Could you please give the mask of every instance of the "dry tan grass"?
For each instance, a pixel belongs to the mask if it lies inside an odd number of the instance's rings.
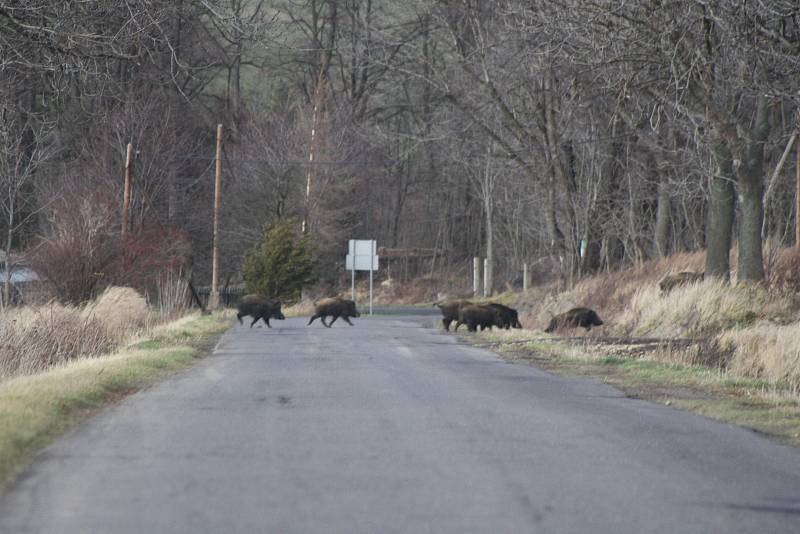
[[[161,315],[180,316],[185,313],[188,307],[189,299],[189,285],[182,272],[169,269],[158,277],[157,284],[158,304]]]
[[[160,319],[159,315],[149,310],[144,298],[131,288],[110,287],[94,301],[82,307],[66,306],[53,302],[40,306],[9,310],[0,319],[0,379],[37,373],[79,358],[91,358],[106,355],[136,338],[148,333]]]
[[[636,294],[645,289],[657,286],[659,280],[668,274],[684,271],[703,271],[704,252],[677,254],[661,260],[649,262],[627,269],[584,278],[571,288],[565,290],[558,282],[532,289],[528,294],[521,297],[518,304],[521,312],[521,322],[528,328],[543,329],[553,316],[574,307],[584,306],[594,309],[608,325],[596,332],[610,332],[615,316],[624,312]]]
[[[708,280],[704,282],[678,287],[666,295],[661,295],[657,287],[649,286],[638,290],[630,300],[628,307],[615,317],[611,329],[622,335],[665,337],[711,337],[730,328],[745,328],[765,319],[783,322],[791,319],[793,303],[791,299],[772,293],[761,287],[734,286],[722,281]]]
[[[800,323],[781,325],[766,323],[742,330],[731,330],[719,335],[721,348],[732,351],[732,357],[729,366],[730,373],[740,376],[763,378],[774,384],[782,384],[788,386],[795,394],[800,393]]]
[[[92,317],[84,317],[74,308],[52,303],[44,306],[8,312],[4,315],[0,332],[0,378],[36,373],[83,356],[97,356],[112,351],[116,344],[114,338],[102,322]]]
[[[681,254],[626,270],[585,278],[567,291],[555,284],[534,289],[520,299],[519,305],[521,321],[526,328],[543,329],[553,315],[577,306],[594,308],[605,322],[604,326],[594,329],[588,334],[576,329],[574,335],[604,335],[667,338],[691,337],[702,341],[695,345],[670,347],[649,353],[647,357],[660,361],[707,366],[738,376],[762,378],[779,387],[788,385],[796,391],[800,385],[800,334],[793,331],[800,330],[798,305],[800,253],[793,249],[782,249],[770,252],[769,287],[737,285],[711,280],[679,287],[663,296],[657,284],[665,275],[685,271],[702,272],[705,253]],[[731,262],[735,266],[736,254],[733,250]]]
[[[135,290],[128,287],[109,287],[93,301],[87,304],[81,311],[81,316],[98,320],[107,328],[110,334],[120,341],[145,331],[155,321],[156,317],[148,308],[146,299]]]

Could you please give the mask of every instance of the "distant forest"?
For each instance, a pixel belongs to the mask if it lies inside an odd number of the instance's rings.
[[[800,101],[800,6],[796,0],[733,1],[497,0],[111,0],[90,2],[63,0],[0,0],[0,247],[50,277],[64,280],[101,278],[134,285],[143,272],[166,265],[178,254],[189,258],[196,282],[210,284],[216,125],[224,131],[220,278],[239,283],[244,254],[262,239],[265,224],[289,216],[314,239],[321,278],[332,283],[342,277],[348,238],[375,239],[383,247],[427,249],[426,260],[413,262],[414,275],[469,274],[473,256],[490,258],[496,290],[518,279],[524,261],[538,282],[559,278],[567,281],[684,251],[707,249],[706,274],[755,281],[765,279],[764,260],[771,247],[795,245],[798,105]],[[129,241],[119,248],[127,143],[134,147]],[[103,282],[69,294],[81,301]]]

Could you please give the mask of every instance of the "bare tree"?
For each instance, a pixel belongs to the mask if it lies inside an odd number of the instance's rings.
[[[4,118],[0,123],[0,213],[2,213],[5,236],[4,252],[2,262],[4,271],[3,296],[0,305],[4,307],[10,303],[11,277],[14,266],[11,260],[11,251],[18,237],[18,232],[38,214],[42,207],[37,201],[35,178],[40,167],[53,156],[54,149],[46,137],[52,132],[52,125],[39,123],[30,117],[25,119],[8,117],[12,113],[4,108],[0,112]]]

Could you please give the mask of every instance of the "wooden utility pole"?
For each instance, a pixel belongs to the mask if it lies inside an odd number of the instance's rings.
[[[129,223],[129,216],[131,192],[133,173],[133,152],[132,143],[128,143],[127,150],[125,167],[124,190],[123,194],[122,223],[121,234],[124,238],[127,234]]]
[[[216,147],[215,191],[214,198],[212,243],[212,277],[211,292],[209,298],[209,309],[218,309],[220,300],[219,295],[218,281],[219,277],[219,215],[221,203],[222,147],[222,131],[223,127],[220,123],[217,128]]]
[[[313,105],[312,120],[310,136],[308,166],[306,181],[306,187],[304,203],[304,211],[301,229],[303,234],[309,232],[311,203],[311,189],[316,177],[316,171],[314,165],[316,145],[318,141],[319,131],[318,133],[319,125],[322,119],[323,109],[327,81],[326,76],[326,67],[324,64],[320,69],[318,79],[313,98]]]
[[[317,125],[318,103],[315,102],[313,110],[312,120],[311,135],[309,153],[309,166],[307,172],[304,212],[301,228],[302,233],[305,234],[308,232],[310,204],[310,196],[314,170],[314,146],[315,142]]]

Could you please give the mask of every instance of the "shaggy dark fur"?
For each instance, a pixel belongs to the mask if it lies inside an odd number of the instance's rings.
[[[496,311],[499,318],[502,323],[496,326],[506,329],[515,328],[521,330],[522,326],[518,318],[518,314],[517,310],[501,304],[495,303],[491,303],[487,305],[491,307]]]
[[[564,327],[583,327],[588,331],[594,326],[599,326],[604,324],[603,322],[595,311],[584,307],[577,307],[558,315],[552,318],[545,332],[551,333],[557,329]]]
[[[443,316],[442,323],[446,331],[449,331],[449,327],[451,323],[458,320],[458,314],[460,307],[464,306],[473,305],[470,301],[461,299],[459,300],[453,300],[433,304],[439,308]]]
[[[468,331],[475,332],[479,327],[481,331],[487,328],[491,329],[494,326],[500,326],[502,323],[497,311],[489,305],[469,305],[459,308],[459,312],[458,321],[454,329],[456,332],[461,324],[467,324]]]
[[[250,294],[242,297],[237,307],[237,319],[242,325],[242,317],[247,316],[253,317],[250,328],[261,318],[270,329],[269,318],[284,320],[285,318],[281,310],[281,303],[278,299],[273,299],[259,295]]]
[[[351,317],[360,317],[360,313],[357,311],[355,302],[351,300],[336,297],[334,298],[325,298],[315,303],[315,312],[309,320],[308,325],[311,325],[314,320],[319,318],[324,326],[329,327],[340,317],[350,325],[353,326],[349,319]],[[325,317],[332,316],[331,322],[326,324]]]

